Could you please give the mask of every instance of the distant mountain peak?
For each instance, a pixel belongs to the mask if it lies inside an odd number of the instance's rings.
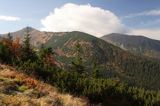
[[[106,35],[100,38],[108,42],[125,50],[127,50],[134,53],[142,54],[146,56],[157,58],[159,58],[160,50],[160,42],[159,40],[155,40],[144,36],[136,35],[118,34],[120,33],[111,33],[113,34]]]
[[[38,30],[32,27],[28,26],[26,27],[25,27],[21,30],[26,31],[28,30],[30,32],[34,30]]]

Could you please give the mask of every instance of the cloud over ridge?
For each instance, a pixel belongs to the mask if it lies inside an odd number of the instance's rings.
[[[71,3],[68,3],[59,8],[55,8],[54,11],[50,12],[50,13],[48,16],[41,20],[41,24],[43,25],[43,29],[42,27],[41,30],[48,31],[58,32],[71,31],[80,31],[84,32],[100,37],[106,34],[112,33],[113,32],[124,33],[126,30],[125,26],[122,24],[120,20],[115,14],[108,10],[104,10],[104,9],[98,7],[94,7],[89,4],[85,5],[79,5]]]

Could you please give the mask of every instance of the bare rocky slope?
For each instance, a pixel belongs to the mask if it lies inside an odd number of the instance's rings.
[[[26,27],[22,29],[15,32],[12,32],[10,33],[13,38],[14,39],[19,38],[21,42],[24,40],[24,36],[25,36],[27,29],[31,37],[31,44],[36,47],[40,46],[41,44],[45,43],[53,36],[61,36],[66,32],[56,32],[58,33],[54,32],[50,32],[40,31],[31,27]],[[0,36],[7,36],[7,34],[3,34]]]

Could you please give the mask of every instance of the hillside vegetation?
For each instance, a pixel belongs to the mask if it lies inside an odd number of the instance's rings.
[[[101,73],[104,77],[111,78],[125,82],[133,86],[143,87],[149,89],[159,89],[160,87],[160,81],[159,83],[160,77],[160,60],[149,58],[142,56],[135,55],[121,49],[98,38],[97,38],[85,33],[75,31],[73,32],[69,32],[65,34],[62,36],[52,36],[44,45],[47,47],[52,47],[56,54],[56,59],[60,64],[62,66],[66,68],[70,69],[71,63],[71,62],[74,58],[76,55],[77,49],[76,51],[75,46],[78,42],[81,46],[80,54],[83,58],[84,64],[86,67],[86,71],[91,71],[95,62],[101,69]]]
[[[27,30],[22,44],[20,42],[18,38],[13,40],[9,33],[7,38],[2,38],[0,44],[0,62],[14,67],[18,72],[34,78],[35,80],[39,80],[58,88],[60,92],[65,93],[69,93],[77,97],[83,97],[88,103],[87,105],[95,104],[93,105],[112,106],[159,106],[160,104],[159,78],[160,74],[160,65],[159,60],[152,59],[141,56],[137,56],[129,53],[104,41],[87,34],[78,32],[72,32],[66,33],[62,36],[58,36],[54,44],[55,45],[49,44],[42,45],[39,49],[33,47],[30,43],[30,37],[29,30]],[[17,85],[16,92],[29,88],[27,87],[21,87],[21,85]],[[60,43],[54,49],[56,42]],[[49,39],[50,43],[53,42],[54,39]],[[31,81],[34,86],[35,81]],[[59,50],[57,53],[57,48]],[[26,86],[24,81],[24,86]],[[53,48],[55,51],[54,53]]]
[[[83,99],[74,97],[68,94],[63,94],[58,91],[58,89],[50,85],[45,83],[25,74],[18,72],[13,68],[9,66],[4,65],[0,65],[0,106],[41,106],[86,106],[88,102]]]

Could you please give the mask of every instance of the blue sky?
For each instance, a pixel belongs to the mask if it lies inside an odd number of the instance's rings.
[[[151,34],[145,36],[150,37],[156,39],[160,39],[159,35],[160,33],[160,0],[0,0],[0,33],[5,33],[15,31],[27,26],[30,26],[39,29],[46,29],[50,27],[44,24],[50,20],[44,19],[48,16],[50,16],[50,12],[52,14],[54,19],[56,16],[53,10],[56,8],[65,12],[66,11],[62,8],[65,4],[70,3],[77,5],[77,9],[81,5],[88,5],[90,4],[94,12],[94,7],[97,7],[103,10],[109,11],[110,12],[108,15],[112,15],[110,13],[113,13],[118,19],[122,25],[124,30],[125,27],[127,29],[127,33],[140,34]],[[109,33],[113,31],[114,31],[122,33],[126,33],[126,31],[122,31],[121,29],[117,28],[115,28],[115,24],[112,28],[116,30],[107,31]],[[65,8],[71,8],[69,6]],[[44,20],[44,23],[42,23],[42,20]],[[56,20],[52,21],[50,22],[55,22]],[[65,30],[65,27],[61,28]],[[90,31],[92,35],[92,33],[94,31]],[[50,32],[51,31],[53,30],[50,28]],[[106,18],[106,22],[107,20],[109,18]],[[110,28],[108,26],[105,28]],[[55,29],[52,31],[57,31]],[[116,20],[111,20],[114,21],[118,21]],[[102,33],[98,33],[96,34],[100,34]],[[82,10],[85,12],[83,9]]]

